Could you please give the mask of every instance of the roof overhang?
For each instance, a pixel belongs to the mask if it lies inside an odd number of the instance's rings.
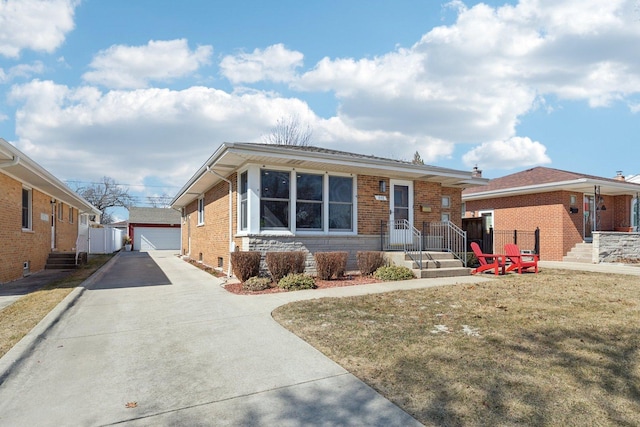
[[[100,211],[81,196],[71,189],[64,183],[54,176],[8,142],[0,138],[0,173],[6,174],[28,186],[48,195],[54,199],[59,200],[79,210],[79,212],[100,215]]]
[[[581,178],[579,179],[549,183],[487,191],[476,192],[462,195],[462,200],[467,201],[480,200],[521,195],[541,193],[557,191],[567,191],[588,194],[594,194],[597,185],[601,195],[617,196],[622,195],[629,195],[634,196],[640,192],[640,184],[631,183],[623,181],[616,182],[611,180],[601,180],[590,178]]]
[[[386,159],[341,152],[307,151],[293,151],[289,148],[276,145],[233,143],[224,143],[216,151],[182,188],[171,202],[172,208],[182,208],[196,199],[222,180],[220,176],[227,176],[246,165],[255,164],[271,167],[293,168],[331,172],[383,176],[388,178],[437,182],[447,187],[467,188],[487,184],[488,179],[473,177],[470,172],[424,165],[411,164],[390,159]],[[208,173],[209,169],[216,173]]]

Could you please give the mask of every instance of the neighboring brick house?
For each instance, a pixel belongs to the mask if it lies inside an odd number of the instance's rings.
[[[44,269],[49,254],[53,251],[65,252],[78,250],[82,247],[86,248],[87,242],[78,236],[88,236],[89,216],[99,216],[100,211],[39,165],[6,141],[0,138],[0,284],[23,277],[26,274]]]
[[[309,252],[308,263],[315,251],[349,251],[349,267],[354,268],[356,252],[360,250],[380,250],[383,224],[392,223],[394,219],[406,219],[418,229],[425,222],[450,221],[460,227],[462,214],[461,193],[463,188],[486,184],[488,180],[471,176],[471,172],[455,170],[314,147],[291,146],[248,143],[224,143],[216,151],[182,188],[171,202],[171,207],[182,210],[182,254],[211,266],[223,269],[229,268],[229,255],[234,249],[266,251],[301,250]]]
[[[531,231],[540,228],[540,255],[543,260],[560,260],[578,243],[591,242],[593,231],[626,231],[632,223],[632,208],[635,199],[640,192],[640,184],[625,182],[624,177],[606,178],[543,167],[537,167],[491,180],[487,186],[480,188],[469,188],[463,191],[462,199],[465,204],[466,217],[484,217],[485,228],[491,226],[496,230],[516,230]],[[501,248],[494,248],[494,252],[501,252]]]
[[[181,223],[181,216],[180,212],[170,208],[136,207],[129,207],[128,233],[132,240],[134,250],[169,250],[174,249],[179,252],[181,235],[180,231]]]

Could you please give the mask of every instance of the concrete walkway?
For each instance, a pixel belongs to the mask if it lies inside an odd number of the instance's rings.
[[[118,254],[86,289],[79,288],[61,304],[61,311],[54,313],[0,360],[0,426],[98,426],[120,424],[146,426],[180,425],[285,426],[317,425],[410,426],[420,423],[312,347],[277,324],[269,314],[274,308],[290,301],[328,296],[351,295],[437,285],[445,282],[421,280],[256,296],[233,295],[221,288],[221,281],[183,261],[170,252],[159,251],[150,253],[127,252]],[[472,282],[488,279],[470,277],[462,280]]]

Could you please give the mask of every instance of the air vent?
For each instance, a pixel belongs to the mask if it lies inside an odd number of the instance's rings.
[[[23,276],[28,276],[30,273],[30,261],[27,261],[23,262]]]

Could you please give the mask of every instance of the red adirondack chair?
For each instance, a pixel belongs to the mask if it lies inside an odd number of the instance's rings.
[[[499,255],[491,254],[483,254],[479,246],[476,242],[472,242],[470,246],[480,265],[480,266],[475,269],[471,271],[471,274],[476,274],[485,271],[494,269],[494,275],[498,275],[500,270],[504,275],[505,271],[505,262],[503,258]]]
[[[521,274],[523,270],[527,270],[531,268],[534,268],[535,273],[538,273],[538,263],[539,257],[535,254],[521,254],[519,247],[515,244],[506,244],[504,248],[507,260],[511,263],[507,268],[506,272],[516,270]]]

